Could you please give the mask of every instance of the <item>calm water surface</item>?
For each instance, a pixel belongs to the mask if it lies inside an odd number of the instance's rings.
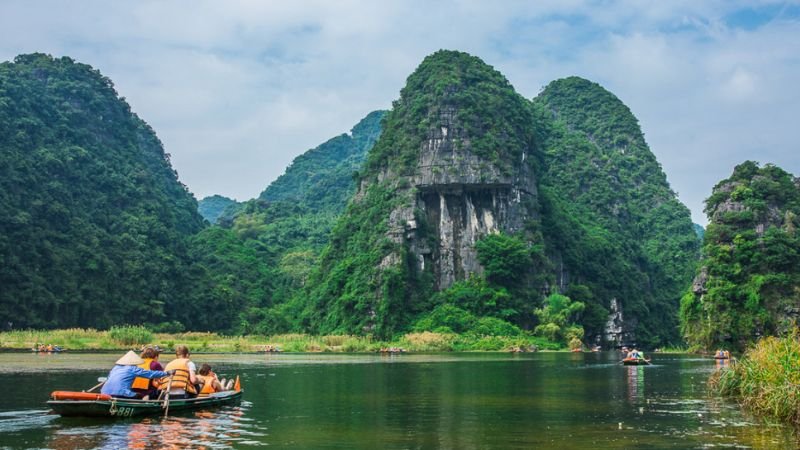
[[[93,386],[120,354],[0,354],[0,384],[5,390],[0,399],[0,448],[157,448],[164,447],[245,448],[266,447],[368,449],[397,448],[452,448],[456,449],[559,448],[623,449],[629,448],[798,448],[798,439],[789,427],[761,422],[741,412],[734,404],[707,398],[705,382],[715,368],[715,361],[682,355],[654,355],[654,366],[628,368],[619,364],[617,354],[538,353],[519,355],[506,354],[360,355],[317,354],[241,355],[193,355],[193,361],[211,363],[219,375],[241,374],[245,391],[242,405],[172,417],[128,420],[94,420],[61,418],[49,413],[45,403],[51,390],[80,390]]]

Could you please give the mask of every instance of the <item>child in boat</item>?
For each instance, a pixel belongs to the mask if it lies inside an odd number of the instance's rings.
[[[111,370],[101,390],[101,394],[107,394],[113,397],[126,398],[142,398],[142,394],[137,393],[131,389],[133,381],[137,377],[149,379],[165,377],[171,374],[164,371],[156,371],[144,369],[138,366],[145,361],[132,351],[130,351],[116,362],[115,365]]]
[[[202,396],[206,396],[209,394],[226,390],[226,380],[220,381],[215,373],[211,370],[211,366],[208,364],[203,364],[198,372],[203,378],[205,380],[199,395]]]

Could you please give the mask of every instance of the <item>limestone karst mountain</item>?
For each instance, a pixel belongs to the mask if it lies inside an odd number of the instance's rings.
[[[705,210],[710,220],[704,238],[702,265],[691,288],[681,300],[681,324],[686,339],[697,348],[711,350],[718,346],[726,348],[743,348],[758,337],[786,332],[797,323],[800,312],[800,237],[796,231],[800,223],[800,180],[778,167],[770,164],[761,167],[755,162],[747,161],[735,167],[732,176],[718,183],[707,200]]]
[[[618,98],[597,84],[578,77],[571,77],[551,82],[534,100],[544,155],[541,183],[546,211],[544,217],[548,251],[557,268],[558,287],[589,306],[585,312],[584,323],[589,334],[605,333],[607,340],[619,342],[677,342],[677,300],[691,278],[698,256],[698,244],[688,209],[679,201],[667,182],[665,174],[648,146],[633,114]],[[591,297],[585,299],[580,292],[591,292]],[[576,286],[587,286],[588,290],[579,291]]]
[[[369,155],[356,196],[337,225],[305,297],[305,322],[320,332],[373,332],[384,335],[406,328],[419,315],[437,306],[431,295],[474,278],[489,278],[478,251],[480,240],[495,234],[513,236],[530,249],[526,265],[513,286],[493,286],[511,296],[503,317],[521,326],[530,326],[532,314],[547,293],[566,292],[589,304],[584,319],[592,337],[600,337],[616,321],[623,325],[605,337],[615,342],[637,339],[660,343],[676,337],[678,297],[691,276],[697,254],[697,243],[687,209],[678,202],[654,156],[647,147],[635,118],[617,98],[593,83],[578,79],[557,80],[531,103],[521,97],[501,74],[473,56],[458,52],[440,51],[426,58],[410,78],[386,118],[383,135]]]

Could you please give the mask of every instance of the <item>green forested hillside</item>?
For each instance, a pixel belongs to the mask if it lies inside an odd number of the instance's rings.
[[[54,59],[43,54],[31,54],[0,64],[0,259],[0,322],[18,327],[106,326],[122,323],[161,322],[185,309],[190,291],[186,239],[203,228],[196,202],[179,181],[154,131],[135,115],[115,91],[111,81],[92,68],[67,58]]]
[[[271,202],[285,201],[302,204],[315,212],[340,214],[355,190],[354,175],[361,167],[369,151],[379,138],[381,131],[381,121],[386,111],[373,111],[353,127],[350,134],[344,134],[331,139],[316,148],[312,149],[297,157],[281,176],[268,186],[258,198]]]
[[[207,260],[202,264],[207,268],[207,282],[226,292],[235,300],[240,315],[235,327],[240,332],[259,333],[279,332],[298,328],[297,314],[288,310],[287,301],[303,287],[322,249],[328,242],[328,236],[335,222],[355,190],[354,175],[361,166],[368,152],[380,135],[383,111],[375,111],[366,116],[347,134],[340,135],[297,157],[282,175],[265,189],[259,198],[238,204],[235,209],[227,208],[220,218],[220,230],[209,230],[197,236],[193,242],[206,248],[206,252],[199,252],[197,256],[209,258],[213,254],[214,263]],[[255,278],[249,278],[234,270],[237,266],[256,264],[260,269],[247,272]],[[245,258],[233,249],[238,247],[247,253]],[[229,251],[218,253],[221,244]]]
[[[707,200],[705,210],[710,220],[705,233],[701,268],[690,291],[683,298],[681,304],[681,318],[684,335],[689,342],[698,348],[711,349],[718,346],[740,349],[760,336],[777,334],[787,330],[796,322],[800,313],[800,239],[797,232],[800,221],[800,180],[778,167],[768,164],[762,167],[751,160],[736,166],[731,177],[718,183]]]
[[[235,200],[219,195],[214,195],[201,199],[198,203],[198,211],[201,216],[211,224],[217,223],[218,219],[226,215],[226,209],[230,208],[234,208],[239,204]]]
[[[700,225],[695,223],[694,228],[700,242],[702,242],[704,238],[705,231],[704,227]]]
[[[597,84],[577,77],[551,82],[533,102],[544,152],[544,168],[540,182],[544,210],[542,215],[549,253],[568,273],[570,289],[586,286],[591,299],[577,298],[588,305],[585,321],[588,333],[596,333],[602,325],[611,299],[618,301],[639,342],[677,342],[677,314],[678,300],[692,276],[698,256],[698,245],[688,209],[680,203],[668,184],[665,175],[645,141],[635,117],[620,100]]]

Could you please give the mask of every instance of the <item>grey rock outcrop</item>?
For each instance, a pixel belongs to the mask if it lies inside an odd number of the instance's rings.
[[[536,179],[530,166],[526,161],[528,153],[524,152],[513,168],[509,169],[476,154],[472,149],[470,138],[457,121],[457,109],[451,107],[442,109],[422,145],[416,172],[397,184],[411,186],[407,202],[390,213],[388,237],[394,242],[407,244],[420,272],[430,267],[433,271],[436,289],[445,289],[455,282],[483,272],[475,251],[475,243],[486,235],[499,232],[512,233],[520,231],[527,220],[535,217],[537,197]],[[398,262],[398,257],[389,255],[381,265],[388,265]]]

